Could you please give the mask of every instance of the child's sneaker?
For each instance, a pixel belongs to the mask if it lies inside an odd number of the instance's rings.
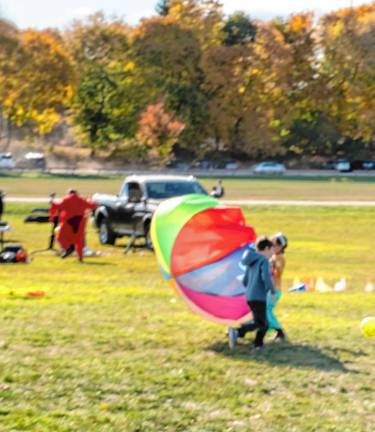
[[[255,346],[252,348],[252,352],[254,352],[256,354],[260,354],[264,353],[265,349],[264,346]]]
[[[238,331],[235,329],[231,327],[229,327],[228,330],[228,338],[229,348],[233,350],[236,345],[238,336]]]
[[[274,339],[274,342],[283,342],[287,340],[287,338],[283,330],[281,329],[276,329],[277,333]]]

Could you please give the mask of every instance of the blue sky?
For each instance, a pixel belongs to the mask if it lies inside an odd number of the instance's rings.
[[[101,9],[109,15],[114,14],[122,16],[127,22],[134,24],[142,17],[153,15],[157,0],[40,0],[0,0],[0,11],[2,15],[16,23],[20,28],[33,27],[41,28],[50,27],[65,27],[75,18],[81,18]],[[275,16],[287,15],[291,13],[306,10],[313,10],[319,14],[342,7],[361,4],[370,2],[355,0],[311,0],[307,1],[301,0],[223,0],[225,13],[230,13],[237,10],[243,10],[247,12],[254,18],[268,19]]]

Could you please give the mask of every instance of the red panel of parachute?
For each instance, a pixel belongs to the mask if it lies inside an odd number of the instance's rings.
[[[209,264],[221,259],[241,247],[249,243],[255,242],[256,236],[254,229],[246,225],[245,219],[240,208],[211,208],[195,214],[183,227],[177,237],[173,247],[171,263],[171,272],[173,276],[178,276]]]

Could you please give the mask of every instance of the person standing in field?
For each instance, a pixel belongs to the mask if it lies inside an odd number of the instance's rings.
[[[281,233],[277,233],[271,238],[274,248],[274,253],[270,260],[273,279],[276,290],[274,299],[269,293],[267,299],[267,317],[269,329],[276,331],[275,341],[281,341],[286,339],[286,335],[281,325],[274,312],[274,310],[281,296],[282,290],[282,278],[285,268],[286,263],[285,258],[285,250],[288,245],[288,241],[285,235]]]
[[[274,249],[272,241],[265,237],[260,237],[256,243],[256,250],[250,249],[246,252],[242,259],[242,263],[246,269],[243,283],[245,287],[245,293],[248,305],[253,314],[253,321],[242,324],[239,328],[235,329],[231,327],[228,329],[229,343],[230,348],[234,348],[238,337],[244,337],[248,332],[256,330],[256,334],[254,342],[254,349],[262,352],[264,343],[263,341],[268,329],[267,316],[267,295],[270,293],[273,298],[276,291],[272,280],[269,261],[274,253]]]
[[[63,250],[62,258],[65,258],[72,254],[75,250],[78,256],[79,261],[83,262],[83,251],[85,240],[85,229],[88,210],[93,210],[96,208],[96,204],[91,201],[79,196],[76,190],[70,189],[67,195],[60,201],[52,201],[50,212],[51,219],[58,213],[59,221],[57,239]]]
[[[285,250],[288,245],[288,241],[285,235],[281,233],[279,233],[272,236],[271,240],[273,244],[274,252],[270,260],[271,272],[275,288],[275,295],[271,295],[271,291],[267,293],[267,308],[266,312],[267,318],[268,331],[276,330],[275,342],[286,340],[286,335],[281,325],[274,312],[274,310],[281,296],[282,288],[282,276],[286,265],[285,256]],[[229,346],[232,350],[236,343],[238,337],[244,337],[246,333],[256,330],[254,319],[244,324],[233,333],[233,329],[228,329],[229,341]]]
[[[3,191],[0,190],[0,221],[2,220],[2,216],[4,211],[4,195]]]

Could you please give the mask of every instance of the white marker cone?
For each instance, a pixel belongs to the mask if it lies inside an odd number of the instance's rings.
[[[338,292],[342,292],[342,291],[346,290],[346,280],[345,278],[341,278],[338,282],[337,281],[334,287],[334,291]]]
[[[316,291],[319,292],[323,293],[327,292],[331,292],[332,290],[332,288],[324,282],[323,278],[322,277],[318,277],[315,288]]]
[[[368,293],[374,292],[375,290],[374,285],[370,282],[368,282],[365,286],[364,291]]]

